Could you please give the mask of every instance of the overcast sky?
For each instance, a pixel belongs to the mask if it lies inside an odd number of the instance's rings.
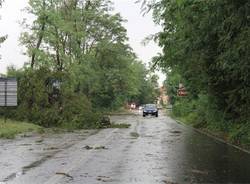
[[[129,43],[134,50],[137,55],[139,59],[146,63],[148,63],[154,55],[155,56],[161,49],[157,45],[157,44],[152,42],[145,46],[141,44],[142,40],[149,35],[160,31],[160,27],[156,26],[153,22],[151,15],[142,16],[140,9],[140,5],[133,2],[136,0],[113,0],[114,4],[115,12],[119,12],[122,16],[122,17],[128,21],[124,25],[128,32]],[[6,73],[6,67],[10,65],[14,65],[17,67],[22,67],[24,62],[28,61],[28,58],[22,54],[23,50],[18,41],[20,34],[22,30],[18,22],[21,21],[25,14],[22,9],[27,6],[28,0],[8,0],[4,2],[3,6],[0,10],[1,19],[0,22],[0,36],[8,34],[8,39],[1,45],[0,52],[2,58],[0,61],[0,73]],[[160,75],[161,81],[164,79],[163,75]]]

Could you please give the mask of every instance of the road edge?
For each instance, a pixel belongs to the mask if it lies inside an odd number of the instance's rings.
[[[239,146],[233,144],[224,140],[223,139],[218,137],[215,135],[214,135],[211,133],[203,131],[200,129],[198,129],[192,126],[190,126],[181,121],[169,116],[170,115],[166,115],[170,118],[177,122],[177,123],[189,128],[197,132],[213,139],[217,141],[230,146],[235,148],[236,149],[240,150],[246,153],[250,154],[250,150],[248,150]]]

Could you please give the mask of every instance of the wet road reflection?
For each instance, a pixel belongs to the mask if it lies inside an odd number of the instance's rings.
[[[175,156],[171,155],[169,159],[177,160],[177,163],[171,163],[171,165],[182,165],[181,168],[176,171],[175,174],[176,181],[180,183],[184,182],[207,183],[250,183],[250,155],[246,153],[206,136],[198,133],[189,128],[183,127],[180,124],[179,128],[183,130],[180,136],[180,141],[175,142],[173,148],[176,154]],[[166,145],[163,145],[167,150]]]

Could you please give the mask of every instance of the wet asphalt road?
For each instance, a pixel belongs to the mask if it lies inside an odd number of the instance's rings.
[[[72,133],[26,137],[22,137],[15,140],[4,140],[0,141],[0,184],[65,184],[69,183],[78,184],[101,184],[105,183],[118,184],[138,184],[207,183],[250,183],[250,155],[206,136],[198,133],[190,128],[179,124],[167,116],[160,114],[158,118],[152,117],[148,117],[144,118],[140,115],[133,115],[113,116],[112,121],[118,123],[128,123],[132,126],[128,129],[107,129],[99,131],[81,131]]]

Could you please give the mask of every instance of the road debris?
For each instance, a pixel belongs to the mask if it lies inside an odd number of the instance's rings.
[[[71,178],[73,180],[74,179],[73,176],[69,175],[68,173],[60,172],[56,172],[56,175],[62,175],[66,177]]]
[[[87,145],[84,147],[84,148],[88,150],[90,150],[94,148]]]
[[[92,146],[86,145],[84,148],[87,150],[92,150],[93,149],[97,150],[102,149],[109,149],[107,147],[103,146]]]
[[[111,178],[106,176],[98,176],[97,179],[99,181],[106,182],[110,182],[111,180]]]
[[[138,138],[140,135],[136,132],[131,132],[130,135],[134,138]]]
[[[100,149],[109,149],[104,146],[98,146],[93,148],[97,150]]]
[[[41,143],[45,140],[44,139],[40,139],[35,141],[37,143]]]

